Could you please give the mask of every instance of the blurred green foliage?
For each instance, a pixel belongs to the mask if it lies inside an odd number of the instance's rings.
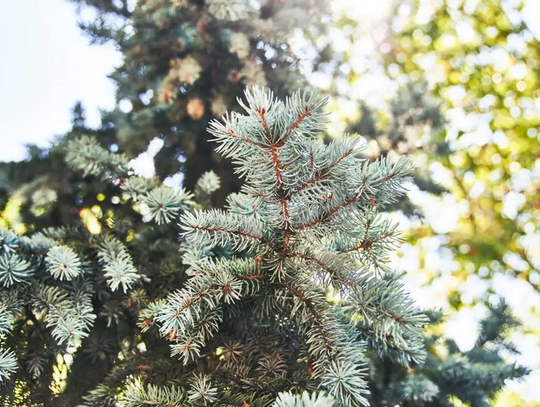
[[[446,138],[451,148],[450,155],[439,157],[437,168],[433,162],[431,167],[442,173],[445,186],[451,191],[461,208],[458,227],[448,233],[448,245],[462,264],[473,263],[475,273],[482,268],[482,277],[491,276],[493,272],[509,270],[524,279],[530,279],[538,289],[538,268],[540,264],[536,230],[538,226],[540,203],[538,191],[540,176],[539,109],[540,43],[523,21],[522,5],[512,6],[512,2],[496,0],[476,2],[435,2],[401,1],[393,20],[394,34],[390,38],[392,51],[386,54],[384,64],[391,68],[395,76],[406,75],[410,78],[423,78],[427,80],[431,91],[442,102],[441,107],[446,119]]]

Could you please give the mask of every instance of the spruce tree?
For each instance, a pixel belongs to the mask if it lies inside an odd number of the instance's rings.
[[[0,331],[0,371],[2,400],[6,406],[181,406],[312,406],[378,405],[381,400],[418,406],[417,393],[425,405],[444,405],[446,394],[461,396],[460,368],[477,379],[484,400],[502,387],[504,379],[523,376],[524,371],[505,364],[495,351],[482,350],[487,342],[509,347],[501,338],[501,327],[514,324],[507,312],[496,312],[486,324],[477,349],[464,356],[449,343],[449,356],[429,348],[435,337],[423,335],[422,326],[429,321],[414,305],[393,273],[388,270],[387,253],[399,242],[395,225],[381,218],[377,210],[398,200],[411,169],[406,159],[394,157],[372,162],[361,157],[357,139],[350,136],[326,145],[317,136],[324,128],[324,99],[313,93],[297,93],[284,101],[276,100],[270,91],[254,88],[242,103],[247,114],[234,113],[212,123],[209,129],[219,144],[218,151],[232,158],[246,182],[241,193],[230,195],[226,211],[209,208],[209,197],[220,185],[214,173],[203,174],[192,194],[164,186],[160,180],[134,176],[127,156],[104,149],[94,137],[77,137],[61,147],[67,163],[81,173],[111,187],[116,208],[101,214],[100,223],[76,222],[61,228],[45,228],[29,237],[2,230],[0,259],[1,308]],[[448,379],[448,365],[454,363],[457,374]],[[426,360],[426,342],[431,353]]]
[[[381,353],[392,353],[401,364],[422,356],[420,328],[424,320],[399,285],[376,276],[385,271],[384,254],[396,239],[395,227],[376,218],[375,207],[395,200],[410,169],[404,160],[364,164],[356,156],[355,139],[327,146],[312,139],[323,128],[322,100],[314,95],[296,95],[285,102],[276,101],[271,94],[256,88],[248,96],[248,116],[232,115],[225,124],[213,123],[213,133],[221,138],[221,150],[243,162],[239,170],[247,176],[246,193],[229,198],[234,211],[186,212],[183,219],[188,280],[180,290],[170,293],[162,286],[161,294],[148,296],[153,285],[160,287],[160,278],[144,276],[137,261],[139,254],[130,254],[127,242],[143,238],[122,228],[122,219],[109,218],[113,231],[96,235],[73,229],[48,229],[28,239],[5,231],[2,259],[2,283],[5,288],[15,287],[2,299],[9,316],[3,324],[10,347],[32,370],[18,369],[9,380],[10,402],[43,403],[54,397],[54,367],[56,354],[73,353],[73,363],[63,389],[58,389],[58,403],[73,404],[87,391],[86,403],[110,403],[118,396],[126,403],[136,405],[136,395],[187,398],[195,404],[232,400],[266,406],[283,390],[312,390],[321,384],[342,403],[360,405],[366,403],[363,354],[365,346],[376,346]],[[117,184],[125,193],[123,198],[137,201],[150,221],[170,225],[186,207],[192,205],[191,196],[138,177],[130,177],[125,155],[109,153],[88,136],[69,143],[65,160],[83,172]],[[159,355],[159,349],[147,349],[156,340],[151,331],[155,321],[172,344],[173,356],[179,356],[182,364],[168,358],[161,367],[157,356],[141,367],[142,342],[150,354]],[[105,382],[93,389],[80,385],[82,360],[114,362],[93,371],[108,375]],[[171,381],[191,377],[192,385],[169,389],[162,381],[141,390],[137,382],[127,384],[128,377],[137,373],[151,383],[153,375],[168,374],[175,368]],[[3,376],[13,372],[17,363],[13,351],[6,349],[3,354]],[[117,334],[124,328],[132,331],[118,343],[99,338],[109,330]],[[324,287],[334,286],[344,299],[335,304],[326,301]],[[201,181],[200,190],[216,188],[211,174]],[[141,310],[139,325],[129,325],[131,311]],[[351,253],[358,253],[364,267],[359,272]],[[126,392],[118,391],[118,382],[129,386]],[[137,233],[157,233],[158,228]],[[35,337],[33,348],[25,343]],[[36,380],[42,373],[49,380]]]

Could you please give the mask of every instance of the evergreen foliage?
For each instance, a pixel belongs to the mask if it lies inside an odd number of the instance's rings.
[[[273,407],[326,407],[333,406],[334,402],[332,398],[324,395],[323,393],[310,395],[306,391],[301,395],[294,395],[289,392],[285,392],[280,394]]]
[[[101,194],[108,197],[117,192],[114,185],[87,178],[65,166],[62,146],[84,135],[96,136],[100,146],[111,152],[119,149],[133,158],[146,150],[151,140],[162,139],[165,145],[154,158],[157,176],[161,181],[173,174],[181,177],[186,188],[195,192],[196,184],[203,173],[213,171],[220,176],[222,187],[212,195],[213,202],[219,206],[223,205],[228,194],[239,189],[240,183],[233,173],[231,164],[214,153],[206,129],[209,120],[237,107],[236,99],[247,84],[267,83],[284,96],[305,84],[298,70],[298,59],[293,53],[288,42],[293,31],[303,29],[308,36],[323,31],[322,19],[326,18],[326,1],[246,1],[229,2],[189,0],[72,0],[83,8],[89,6],[95,11],[95,19],[80,22],[80,26],[94,43],[112,42],[122,54],[123,63],[110,77],[117,85],[117,106],[114,110],[102,113],[102,123],[96,130],[85,125],[85,115],[81,104],[77,103],[73,110],[73,129],[54,143],[60,148],[48,149],[32,146],[28,149],[29,159],[18,163],[0,163],[0,208],[9,203],[20,213],[20,218],[9,226],[16,229],[22,225],[39,230],[46,227],[70,224],[77,221],[80,210],[98,205],[106,212],[119,207],[96,199]],[[242,18],[231,21],[229,8]],[[119,109],[127,104],[132,106],[130,111]]]
[[[219,144],[218,151],[232,159],[246,182],[241,194],[235,195],[227,211],[216,210],[187,212],[182,216],[182,226],[189,251],[185,258],[192,276],[183,289],[171,294],[154,308],[152,320],[158,323],[161,334],[171,340],[172,353],[186,365],[199,359],[222,324],[230,324],[226,317],[233,314],[235,321],[273,335],[284,326],[288,327],[287,337],[296,344],[289,350],[299,354],[293,361],[277,348],[272,349],[272,360],[262,359],[260,367],[253,372],[242,362],[244,350],[254,346],[252,338],[243,338],[229,351],[240,363],[227,363],[228,376],[248,375],[259,381],[270,372],[299,390],[305,387],[292,373],[301,369],[307,372],[305,379],[325,389],[342,405],[363,405],[367,404],[364,357],[366,343],[375,347],[380,354],[391,354],[397,362],[405,365],[424,358],[420,331],[425,318],[412,304],[398,282],[385,279],[385,252],[396,243],[395,226],[377,219],[376,208],[395,201],[402,189],[401,184],[410,175],[410,167],[404,159],[369,162],[358,157],[357,141],[344,139],[327,146],[316,138],[324,126],[324,100],[315,93],[297,93],[284,102],[274,99],[271,92],[255,88],[246,94],[245,115],[235,113],[226,117],[223,122],[213,122],[209,128]],[[231,394],[245,393],[253,402],[266,393],[262,388],[228,388]],[[208,256],[208,250],[230,246],[234,254],[223,257]],[[331,287],[341,296],[340,301],[333,303],[326,301],[325,290]],[[213,393],[205,402],[212,403]]]
[[[50,249],[45,259],[49,271],[53,276],[54,278],[62,280],[71,280],[82,272],[81,267],[81,263],[76,253],[70,248],[66,246],[57,246]]]
[[[452,342],[445,342],[449,354],[433,352],[441,336],[423,336],[423,326],[429,320],[416,308],[393,273],[389,272],[386,254],[399,242],[396,226],[377,215],[378,210],[397,201],[412,170],[406,159],[390,156],[374,162],[362,157],[358,140],[350,136],[326,145],[317,136],[324,128],[324,99],[312,92],[298,93],[282,102],[264,89],[253,88],[242,103],[247,114],[232,113],[209,127],[222,153],[232,158],[246,182],[241,192],[230,196],[226,210],[211,209],[208,199],[221,183],[215,173],[204,173],[192,194],[163,185],[160,181],[135,176],[129,168],[127,156],[107,150],[93,137],[74,138],[62,146],[68,164],[109,187],[117,206],[101,214],[99,231],[81,220],[60,228],[47,228],[25,237],[3,229],[1,241],[0,334],[0,395],[6,406],[199,406],[338,406],[379,405],[387,400],[405,405],[443,405],[448,394],[472,403],[491,397],[508,378],[518,378],[527,372],[504,362],[497,352],[514,349],[501,333],[515,323],[505,307],[496,308],[484,324],[477,348],[463,355]],[[476,379],[464,384],[464,376]]]
[[[65,157],[67,144],[89,134],[96,136],[99,141],[98,145],[102,147],[110,145],[114,140],[114,127],[107,126],[97,131],[87,128],[84,124],[84,110],[78,102],[73,109],[72,130],[57,140],[53,148],[46,149],[31,145],[28,149],[28,159],[17,163],[0,163],[0,173],[8,180],[0,192],[0,207],[3,212],[2,221],[4,225],[20,232],[25,228],[31,231],[74,224],[80,216],[80,210],[99,205],[106,211],[118,207],[114,205],[110,205],[110,201],[103,202],[98,199],[99,194],[110,196],[116,192],[116,186],[104,182],[98,177],[84,177],[83,173],[66,166]],[[5,216],[8,212],[12,215]]]
[[[162,275],[164,266],[174,270],[177,249],[167,252],[167,241],[176,246],[176,231],[169,229],[162,230],[156,234],[150,225],[141,233],[154,234],[155,247],[148,247],[146,240],[138,244],[128,237],[136,224],[129,202],[147,219],[161,224],[163,212],[159,205],[149,205],[161,196],[166,196],[167,220],[178,208],[192,206],[189,194],[163,186],[156,186],[154,181],[134,176],[124,155],[111,153],[101,147],[95,138],[85,136],[70,140],[60,147],[67,162],[78,170],[112,186],[117,196],[123,196],[120,208],[103,215],[104,230],[91,232],[81,220],[65,227],[47,228],[28,237],[18,235],[8,230],[2,230],[0,261],[2,268],[0,295],[0,308],[4,311],[0,320],[1,376],[6,379],[0,394],[6,406],[78,405],[86,393],[95,400],[115,400],[99,384],[107,373],[120,376],[123,382],[131,372],[131,365],[119,361],[131,358],[129,348],[139,343],[136,310],[148,301],[148,295],[154,295],[180,276],[168,275],[145,289],[141,289],[141,284],[149,281],[151,276]],[[129,246],[137,246],[137,263],[130,253]],[[118,381],[108,389],[115,394]],[[72,358],[72,364],[66,364],[66,358]],[[152,264],[156,257],[161,261]],[[139,227],[146,224],[139,221]]]
[[[516,353],[515,345],[508,340],[509,331],[520,324],[512,315],[507,305],[502,302],[495,305],[489,305],[489,314],[481,322],[481,329],[475,346],[467,352],[460,352],[458,346],[453,340],[445,339],[441,333],[442,313],[433,311],[427,313],[430,321],[424,340],[427,351],[427,357],[424,364],[414,366],[412,370],[396,369],[395,365],[387,360],[378,358],[372,358],[370,374],[372,378],[370,382],[371,398],[373,405],[389,405],[447,407],[454,405],[457,400],[473,407],[489,406],[497,392],[503,388],[506,380],[521,379],[528,373],[528,369],[504,362],[501,353]]]

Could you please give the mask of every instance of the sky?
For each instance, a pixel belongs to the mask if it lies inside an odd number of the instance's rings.
[[[25,143],[34,143],[46,148],[55,136],[67,132],[71,126],[70,110],[79,99],[86,109],[87,123],[91,126],[98,126],[100,117],[99,109],[113,109],[115,102],[115,91],[113,82],[106,77],[122,61],[121,56],[112,45],[92,46],[77,26],[76,6],[64,0],[21,0],[8,2],[2,6],[0,17],[0,88],[4,91],[0,102],[0,161],[19,160],[25,157]],[[475,336],[463,336],[463,331],[476,331],[479,315],[474,315],[474,309],[467,309],[464,313],[458,314],[450,321],[449,334],[464,342],[463,347],[471,346]],[[500,277],[494,284],[500,287],[498,291],[506,291],[509,300],[531,302],[540,307],[538,296],[526,290],[531,287],[517,287],[521,283]],[[438,223],[439,228],[452,228],[454,220],[449,214],[457,211],[457,204],[449,202],[427,202],[425,206],[427,216],[435,220],[443,218],[451,224]],[[370,15],[373,20],[382,17],[387,10],[387,0],[334,0],[336,4],[357,1],[355,10],[363,16]],[[536,35],[540,37],[540,0],[529,0],[525,14]],[[540,371],[536,370],[526,384],[513,386],[515,390],[530,398],[540,400],[540,389],[533,383],[540,378]],[[522,338],[525,350],[523,358],[532,361],[531,365],[540,366],[540,351],[532,338]],[[432,304],[439,293],[433,290],[429,293],[417,292],[415,296]],[[162,146],[157,145],[139,159],[143,165],[150,166],[152,153]],[[452,282],[450,274],[447,279],[441,279],[441,292]],[[471,291],[479,287],[481,281],[470,281]],[[415,200],[414,190],[410,199]],[[511,304],[519,309],[519,303]]]
[[[81,100],[86,110],[89,125],[99,125],[99,109],[112,109],[115,102],[115,89],[112,81],[106,77],[122,60],[121,54],[110,44],[103,46],[90,46],[89,41],[77,26],[76,7],[65,0],[20,0],[8,2],[2,6],[0,18],[0,87],[3,93],[0,103],[0,161],[21,160],[25,155],[24,144],[33,143],[46,147],[54,136],[63,134],[70,129],[70,112],[76,101]]]

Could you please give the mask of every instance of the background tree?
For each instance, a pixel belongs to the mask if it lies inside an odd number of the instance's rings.
[[[163,140],[165,147],[155,157],[157,175],[162,179],[182,171],[186,188],[192,189],[203,172],[213,169],[222,180],[223,188],[216,195],[217,202],[223,204],[227,195],[240,187],[229,163],[213,153],[206,130],[209,120],[239,107],[236,101],[245,86],[269,84],[280,96],[286,96],[305,83],[297,68],[297,58],[290,50],[288,40],[294,29],[304,29],[307,35],[315,35],[322,29],[321,20],[325,18],[325,2],[320,0],[304,0],[295,2],[234,0],[230,1],[212,0],[204,1],[162,0],[138,1],[132,10],[128,1],[121,2],[121,7],[109,2],[80,0],[79,3],[92,5],[98,11],[98,18],[81,25],[94,42],[112,41],[124,55],[124,63],[110,75],[117,84],[117,100],[130,106],[128,112],[117,109],[111,113],[103,125],[113,124],[116,130],[114,142],[124,151],[133,156],[145,151],[150,141],[156,137]]]
[[[371,363],[370,399],[373,405],[428,406],[453,406],[460,403],[476,407],[494,405],[497,394],[506,384],[508,380],[521,379],[528,373],[528,369],[505,362],[500,354],[517,352],[514,344],[507,339],[511,331],[520,325],[511,314],[507,305],[502,302],[494,306],[488,305],[489,313],[481,322],[481,330],[475,345],[472,349],[462,353],[454,340],[444,338],[442,326],[442,313],[435,311],[427,312],[431,323],[425,333],[425,344],[428,351],[428,355],[424,364],[415,365],[412,369],[398,368],[387,360],[373,357]]]

